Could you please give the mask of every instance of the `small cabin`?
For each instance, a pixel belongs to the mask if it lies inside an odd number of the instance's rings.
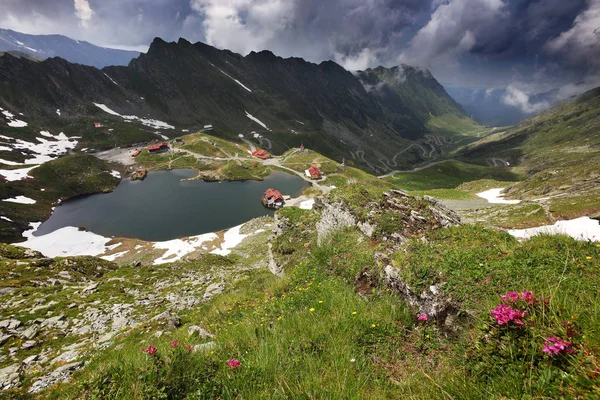
[[[134,157],[138,156],[141,152],[141,150],[140,149],[136,149],[132,154],[132,157]]]
[[[312,165],[309,169],[305,170],[305,174],[308,178],[316,180],[321,178],[322,177],[322,173],[320,170],[313,166]]]
[[[103,126],[103,124],[99,122],[94,122],[93,124],[94,128],[102,128]]]
[[[213,130],[213,126],[211,125],[204,125],[203,130],[204,131],[211,131]]]
[[[147,148],[150,154],[151,153],[159,153],[164,152],[169,150],[169,147],[167,142],[163,142],[161,143],[149,146]]]
[[[271,188],[269,188],[263,195],[261,201],[264,206],[268,208],[282,208],[285,202],[284,197],[279,191]]]
[[[265,150],[259,149],[261,150],[259,150],[252,152],[252,155],[258,158],[265,160],[271,157],[270,156]]]
[[[300,151],[303,152],[305,151],[305,147],[302,142],[300,146]]]

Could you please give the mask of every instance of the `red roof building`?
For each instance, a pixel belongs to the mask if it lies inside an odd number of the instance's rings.
[[[265,198],[270,201],[272,202],[283,201],[284,199],[282,194],[277,190],[270,188],[265,193]]]
[[[99,128],[103,127],[102,123],[98,122],[94,122],[93,124],[95,128]]]
[[[260,150],[255,151],[251,154],[254,156],[264,160],[270,158],[270,155],[264,150],[260,149]]]
[[[150,153],[154,153],[168,150],[169,149],[168,144],[167,142],[162,142],[162,143],[154,145],[148,146],[147,148]]]
[[[321,171],[319,171],[316,167],[312,166],[306,171],[308,176],[310,176],[311,179],[320,179],[322,175]]]
[[[132,157],[134,157],[138,156],[141,152],[141,150],[140,149],[136,149],[132,154]]]

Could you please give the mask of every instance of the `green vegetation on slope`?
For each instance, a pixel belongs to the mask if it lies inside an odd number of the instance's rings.
[[[600,114],[600,88],[591,91],[576,99],[566,101],[506,131],[489,136],[458,151],[456,155],[472,162],[485,163],[488,158],[504,159],[522,170],[529,178],[513,186],[509,191],[510,195],[530,198],[546,195],[582,193],[598,185],[600,177],[597,167],[600,163],[600,136],[597,134]]]
[[[447,326],[442,319],[419,322],[413,310],[377,281],[377,270],[371,271],[375,286],[363,295],[356,292],[354,277],[366,267],[371,268],[377,245],[361,237],[356,230],[347,230],[334,235],[320,247],[309,237],[308,250],[301,240],[296,243],[308,257],[288,267],[288,276],[280,280],[265,271],[242,276],[227,292],[185,314],[184,327],[156,339],[152,325],[136,330],[95,359],[68,384],[59,386],[42,397],[51,399],[88,398],[120,399],[179,398],[241,398],[264,399],[308,398],[381,399],[388,398],[461,399],[500,398],[544,397],[549,398],[592,398],[600,393],[596,377],[600,347],[597,273],[600,249],[592,244],[561,237],[540,237],[520,244],[508,235],[470,226],[433,231],[426,242],[416,240],[394,255],[394,264],[400,266],[401,277],[417,292],[433,284],[446,283],[440,287],[458,316]],[[500,296],[511,291],[532,291],[536,299],[530,306],[521,300],[511,306],[527,310],[522,325],[499,325],[489,313],[502,301]],[[217,336],[212,343],[188,354],[185,346],[195,341],[187,333],[188,324],[201,324]],[[547,356],[542,350],[547,337],[558,337],[572,343],[573,352]],[[242,364],[234,370],[226,363],[233,358]],[[154,356],[142,352],[148,346],[157,346]]]
[[[394,175],[386,179],[401,188],[407,190],[451,189],[455,188],[464,183],[484,179],[492,179],[502,181],[517,181],[521,177],[508,168],[490,168],[478,165],[468,164],[458,161],[449,160],[431,166],[416,172],[394,174]]]

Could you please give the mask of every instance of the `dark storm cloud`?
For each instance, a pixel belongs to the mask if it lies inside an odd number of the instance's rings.
[[[332,59],[352,70],[383,65],[391,66],[402,62],[431,68],[435,76],[444,83],[459,86],[504,87],[511,85],[515,99],[524,104],[522,93],[564,85],[566,94],[593,85],[600,76],[600,0],[4,0],[0,0],[0,26],[30,33],[59,33],[101,45],[135,46],[148,45],[156,35],[171,41],[183,36],[191,41],[201,41],[244,54],[254,50],[268,49],[282,56],[299,56],[315,62]]]

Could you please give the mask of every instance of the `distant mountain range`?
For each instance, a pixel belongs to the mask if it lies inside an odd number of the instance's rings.
[[[508,104],[503,100],[507,93],[506,89],[493,89],[461,87],[445,87],[446,91],[464,108],[467,114],[481,123],[489,126],[498,127],[514,125],[536,114],[536,112],[527,113],[519,107]],[[551,105],[556,101],[556,91],[549,91],[530,96],[529,101],[533,104],[544,102]]]
[[[378,171],[384,171],[399,166],[409,166],[442,153],[454,138],[463,142],[465,130],[479,128],[428,71],[406,66],[373,69],[351,73],[332,61],[315,64],[299,58],[283,59],[268,51],[254,52],[244,56],[201,43],[193,44],[182,39],[173,44],[155,38],[148,52],[132,60],[128,67],[112,66],[100,70],[55,58],[36,63],[26,59],[6,55],[0,58],[0,106],[16,114],[21,113],[36,120],[41,126],[67,124],[75,118],[110,116],[92,103],[103,104],[115,113],[163,120],[178,127],[200,126],[211,123],[221,136],[239,140],[238,135],[264,138],[263,144],[276,154],[302,142],[316,150],[340,160],[344,158]],[[445,136],[443,140],[430,135]],[[410,147],[419,141],[422,145]]]
[[[140,52],[113,49],[96,46],[87,42],[74,40],[62,35],[32,35],[21,33],[6,29],[0,29],[0,52],[15,51],[33,55],[42,59],[46,58],[59,57],[73,63],[88,65],[100,68],[112,65],[122,66],[127,65],[134,58],[139,56]]]

